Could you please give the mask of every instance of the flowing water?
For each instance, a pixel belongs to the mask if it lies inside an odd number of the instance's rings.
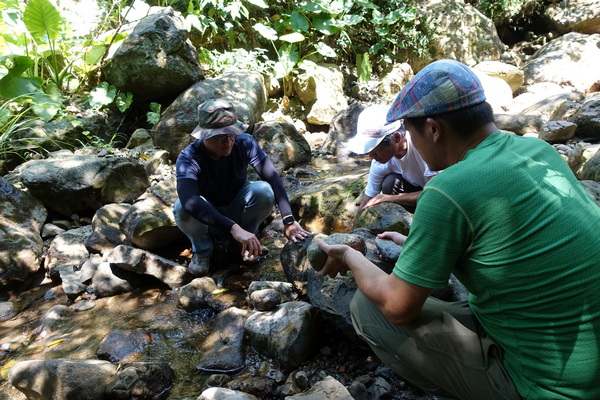
[[[143,330],[150,338],[140,351],[132,350],[126,361],[167,362],[175,372],[175,381],[169,400],[196,399],[202,390],[202,386],[209,374],[197,369],[201,355],[198,350],[204,339],[211,331],[215,312],[210,310],[187,312],[177,306],[177,292],[166,288],[151,287],[112,297],[96,299],[90,296],[82,301],[73,303],[68,301],[59,285],[44,281],[30,290],[1,300],[14,302],[18,315],[0,323],[0,400],[26,400],[25,396],[6,381],[8,371],[17,361],[65,358],[76,359],[97,359],[96,352],[100,344],[109,333],[119,330],[126,331]],[[252,280],[272,280],[285,281],[279,257],[280,250],[285,244],[281,227],[274,224],[263,232],[261,241],[269,250],[268,257],[256,266],[230,266],[216,269],[212,276],[223,291],[218,295],[220,304],[246,308],[245,291]],[[310,167],[317,173],[306,178],[298,177],[300,187],[312,181],[342,174],[349,167],[338,164],[335,159],[317,158]],[[52,324],[43,321],[43,317],[52,307],[62,305],[61,322]],[[185,243],[181,248],[171,249],[162,255],[182,263],[186,260],[180,253],[185,251]],[[248,357],[249,363],[256,362],[256,358]],[[123,352],[128,350],[125,343]]]

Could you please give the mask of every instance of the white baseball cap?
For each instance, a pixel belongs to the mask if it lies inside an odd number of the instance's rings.
[[[390,106],[382,105],[373,105],[364,109],[359,115],[357,123],[357,135],[347,142],[347,149],[352,152],[358,154],[364,154],[368,153],[372,150],[389,134],[398,131],[404,132],[402,121],[399,120],[386,124],[386,116]]]

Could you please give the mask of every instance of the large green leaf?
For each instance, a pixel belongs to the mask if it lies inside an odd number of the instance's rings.
[[[88,99],[91,106],[97,108],[110,104],[114,101],[117,94],[117,89],[112,85],[106,82],[101,82],[97,87],[90,91],[89,99]]]
[[[62,107],[62,103],[63,99],[56,85],[49,84],[46,88],[47,93],[39,92],[34,95],[31,107],[35,114],[41,119],[46,122],[50,122]]]
[[[15,56],[11,57],[13,65],[8,71],[6,75],[0,80],[0,97],[10,99],[25,95],[29,95],[39,91],[41,87],[41,79],[20,76],[34,64],[34,62],[31,58],[24,56]],[[3,64],[8,57],[2,57],[0,60]]]
[[[269,26],[265,25],[261,23],[256,23],[253,27],[254,30],[267,39],[273,41],[278,39],[278,37],[277,33],[274,29]]]
[[[336,25],[336,20],[328,17],[317,16],[313,18],[312,22],[315,28],[320,32],[326,35],[334,34],[339,30]]]
[[[291,13],[290,21],[291,27],[293,31],[298,32],[306,32],[309,28],[309,22],[305,16],[300,13],[296,11],[295,11]]]
[[[49,0],[30,0],[26,7],[23,18],[25,24],[32,37],[36,39],[40,39],[46,36],[51,40],[55,40],[60,36],[62,19],[58,10],[51,4]]]
[[[289,34],[281,36],[278,38],[282,41],[290,43],[295,43],[303,41],[305,38],[305,36],[298,32],[294,32]]]
[[[323,56],[327,57],[336,58],[337,56],[335,50],[326,44],[322,42],[320,42],[314,45],[317,52]]]

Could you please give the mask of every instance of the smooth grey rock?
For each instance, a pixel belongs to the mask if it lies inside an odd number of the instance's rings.
[[[217,372],[232,372],[240,370],[244,367],[244,353],[243,349],[244,325],[250,312],[245,310],[233,307],[223,311],[217,315],[213,331],[205,340],[200,350],[202,355],[198,368],[204,371]]]
[[[117,366],[107,361],[95,360],[52,359],[54,360],[34,360],[22,361],[14,365],[8,373],[8,381],[30,399],[47,400],[63,399],[76,400],[105,400],[107,386],[111,383],[117,371]]]
[[[264,312],[256,312],[250,316],[246,322],[244,330],[254,348],[262,354],[278,359],[284,369],[295,369],[315,354],[318,349],[319,343],[318,339],[321,320],[317,309],[308,303],[295,301],[281,304],[274,311]]]
[[[214,280],[210,277],[194,278],[191,282],[181,287],[177,295],[178,299],[178,303],[185,311],[191,311],[207,307],[211,305],[210,298],[215,290],[217,290],[217,286]]]
[[[129,246],[123,245],[119,245],[107,255],[106,260],[112,266],[128,271],[143,275],[149,275],[154,277],[168,285],[172,289],[180,287],[191,281],[191,276],[186,267],[147,251]]]

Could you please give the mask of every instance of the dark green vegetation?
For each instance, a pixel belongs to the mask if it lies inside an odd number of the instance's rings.
[[[0,61],[0,160],[17,155],[25,159],[45,150],[25,134],[27,126],[34,120],[50,121],[62,117],[69,117],[68,106],[77,99],[97,108],[109,107],[125,115],[132,109],[136,101],[130,93],[124,93],[100,79],[100,71],[107,59],[112,46],[125,38],[126,24],[139,20],[150,6],[171,7],[182,14],[192,41],[198,50],[205,75],[214,76],[232,68],[257,70],[275,77],[283,84],[283,96],[292,96],[289,81],[297,71],[307,68],[303,61],[334,63],[349,71],[360,81],[365,82],[383,73],[396,62],[403,62],[414,57],[426,58],[429,54],[430,30],[427,16],[419,14],[416,0],[327,0],[305,1],[247,0],[150,0],[147,4],[142,1],[84,0],[60,9],[50,0],[5,0],[0,5],[0,47],[2,51]],[[542,4],[542,0],[469,0],[498,24],[506,24],[523,18]],[[141,114],[148,124],[158,123],[161,107],[158,103],[142,104],[145,110]],[[97,138],[89,134],[90,142],[81,145],[97,144]]]

